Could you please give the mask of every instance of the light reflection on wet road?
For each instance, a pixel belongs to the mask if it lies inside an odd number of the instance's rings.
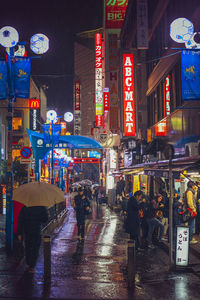
[[[73,208],[69,207],[69,215],[60,231],[55,237],[52,242],[52,274],[51,281],[45,282],[43,278],[43,256],[41,255],[38,261],[34,276],[23,274],[23,267],[16,272],[11,270],[8,272],[0,272],[0,299],[14,297],[17,299],[34,298],[78,299],[136,299],[141,300],[146,299],[156,300],[160,299],[191,300],[199,299],[200,290],[199,287],[199,277],[192,274],[177,274],[168,271],[168,257],[163,251],[158,248],[154,250],[147,250],[142,253],[136,255],[137,270],[135,290],[128,290],[126,280],[127,236],[123,231],[121,222],[118,216],[108,208],[104,206],[97,207],[94,205],[91,219],[87,221],[86,228],[85,243],[78,242],[77,235],[76,221]]]

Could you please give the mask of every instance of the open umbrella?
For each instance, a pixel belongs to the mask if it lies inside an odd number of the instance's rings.
[[[17,201],[23,204],[28,207],[37,206],[43,206],[50,207],[56,204],[57,203],[65,201],[64,194],[63,192],[59,191],[60,190],[53,185],[46,183],[36,182],[32,182],[20,186],[20,187],[14,190],[13,195],[13,200]]]

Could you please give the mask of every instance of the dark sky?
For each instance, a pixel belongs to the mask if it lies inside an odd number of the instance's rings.
[[[73,94],[72,90],[73,70],[73,38],[75,33],[98,28],[102,26],[102,5],[103,0],[52,0],[16,1],[18,0],[3,1],[0,6],[0,28],[7,25],[15,28],[19,32],[20,41],[24,41],[29,42],[31,36],[37,33],[43,33],[48,36],[50,43],[50,49],[46,54],[42,55],[40,59],[32,59],[31,70],[33,79],[39,84],[44,84],[49,87],[47,91],[48,103],[49,108],[57,108],[58,114],[72,109],[72,100]],[[29,44],[27,43],[28,56],[34,56],[33,52],[29,51]]]

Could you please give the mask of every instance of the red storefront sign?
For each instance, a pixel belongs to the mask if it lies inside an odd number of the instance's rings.
[[[102,34],[98,33],[96,34],[95,35],[95,68],[102,68]]]
[[[166,136],[167,131],[166,124],[166,120],[162,120],[164,121],[161,121],[155,125],[155,132],[156,136]]]
[[[40,109],[40,99],[30,99],[30,109]]]
[[[98,127],[103,126],[103,116],[101,115],[96,115],[96,126]]]
[[[73,158],[73,163],[79,163],[77,164],[82,163],[100,163],[100,159],[96,158]]]
[[[128,0],[105,0],[105,27],[108,28],[122,28],[122,24],[125,16],[126,10],[128,4]]]
[[[124,136],[135,136],[135,104],[134,85],[134,70],[133,66],[134,66],[133,54],[123,54],[123,81],[124,101]]]
[[[165,115],[170,115],[170,78],[171,77],[167,76],[165,82]]]
[[[75,107],[74,105],[75,110],[80,110],[80,81],[75,81],[74,87],[75,91],[74,90],[75,100],[75,105],[74,103]]]
[[[104,105],[104,112],[109,112],[109,88],[104,88],[103,91]]]

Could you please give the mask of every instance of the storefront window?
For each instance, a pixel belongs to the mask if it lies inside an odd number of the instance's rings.
[[[20,117],[13,117],[13,125],[12,123],[13,127],[13,130],[16,131],[21,131],[22,129],[22,118]]]

